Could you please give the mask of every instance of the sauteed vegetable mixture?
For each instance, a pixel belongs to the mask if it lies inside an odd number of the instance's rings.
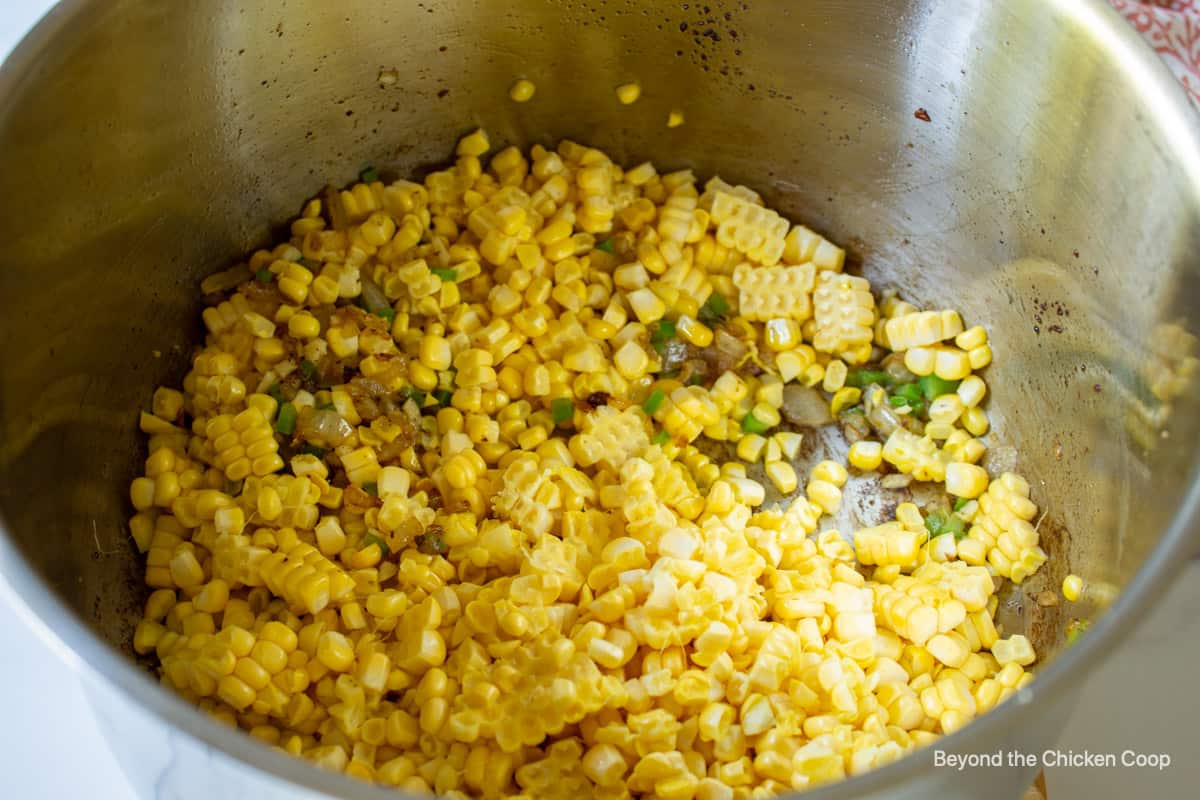
[[[994,622],[999,585],[1024,580],[1044,563],[1026,480],[983,469],[989,336],[951,309],[920,309],[843,271],[844,250],[766,207],[752,189],[643,164],[623,170],[601,151],[572,142],[494,153],[483,130],[460,140],[455,165],[414,183],[364,171],[358,184],[308,201],[285,241],[204,282],[206,336],[180,389],[158,388],[140,426],[150,437],[144,476],[133,480],[131,532],[145,559],[150,596],[133,641],[171,687],[230,725],[323,767],[395,787],[456,797],[652,797],[673,800],[758,797],[863,773],[956,730],[1025,686],[1036,653],[1023,635],[1002,636]],[[937,501],[899,503],[879,524],[843,531],[831,524],[849,474],[876,474],[890,487],[937,485]],[[851,445],[846,460],[825,460],[800,475],[792,464],[816,429],[837,425]]]

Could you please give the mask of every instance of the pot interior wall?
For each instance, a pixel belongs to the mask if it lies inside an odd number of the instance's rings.
[[[1173,160],[1170,137],[1148,123],[1147,102],[1130,76],[1096,50],[1086,19],[1096,8],[1031,0],[1009,2],[697,3],[516,1],[381,4],[364,0],[169,4],[120,0],[61,11],[52,48],[20,52],[0,76],[0,242],[0,510],[22,551],[73,608],[119,647],[126,647],[142,601],[141,568],[129,539],[127,486],[146,454],[135,420],[158,383],[178,384],[198,336],[198,281],[257,245],[327,183],[343,184],[369,163],[396,177],[446,160],[458,135],[483,124],[497,142],[550,144],[565,136],[601,147],[629,165],[645,160],[753,185],[776,207],[848,246],[856,270],[928,308],[953,307],[991,332],[996,362],[988,371],[993,443],[1012,443],[1045,515],[1039,526],[1052,561],[1009,602],[1006,614],[1046,648],[1060,642],[1069,611],[1029,601],[1073,571],[1120,588],[1133,574],[1171,516],[1193,468],[1194,398],[1180,397],[1171,416],[1148,388],[1173,325],[1198,299],[1193,254],[1199,243],[1194,177]],[[518,76],[533,79],[539,91],[528,105],[512,104],[506,90]],[[619,106],[612,88],[633,79],[644,87],[637,105]],[[686,125],[664,126],[672,108],[684,110]]]

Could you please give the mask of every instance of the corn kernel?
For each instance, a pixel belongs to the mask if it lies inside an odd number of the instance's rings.
[[[615,91],[617,98],[622,105],[629,105],[635,102],[639,99],[641,92],[641,88],[639,84],[635,83],[627,83],[617,87]]]
[[[881,443],[867,440],[862,440],[851,445],[848,452],[849,463],[858,469],[865,471],[877,470],[882,462],[882,453],[883,447]]]
[[[509,96],[514,102],[521,103],[527,102],[533,98],[536,90],[536,86],[532,81],[523,78],[516,81],[510,89]]]
[[[963,427],[973,436],[979,437],[984,435],[988,432],[990,425],[986,413],[980,408],[976,407],[972,407],[967,409],[962,418]]]
[[[988,484],[988,477],[986,471],[977,465],[957,462],[952,462],[945,467],[945,480],[947,492],[952,495],[969,499],[977,498],[984,493]]]
[[[794,467],[786,461],[776,461],[767,464],[765,469],[768,476],[780,492],[784,494],[790,494],[798,488],[798,478]]]

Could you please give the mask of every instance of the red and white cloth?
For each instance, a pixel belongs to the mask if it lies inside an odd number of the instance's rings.
[[[1110,4],[1144,37],[1171,69],[1195,102],[1200,103],[1200,0],[1109,0]]]

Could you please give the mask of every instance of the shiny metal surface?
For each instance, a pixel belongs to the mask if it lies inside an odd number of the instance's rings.
[[[1014,443],[1046,516],[1040,527],[1053,560],[1006,608],[1048,654],[1060,650],[1067,610],[1039,608],[1027,598],[1073,571],[1122,590],[1080,645],[1048,664],[1030,690],[938,745],[948,751],[1038,750],[1054,741],[1081,674],[1133,623],[1197,543],[1196,392],[1176,397],[1169,412],[1148,388],[1165,329],[1185,340],[1200,294],[1194,254],[1200,244],[1200,140],[1192,109],[1153,54],[1098,0],[690,3],[523,0],[385,4],[363,0],[181,3],[67,1],[38,27],[0,70],[0,511],[0,588],[95,685],[128,769],[146,771],[133,744],[164,721],[173,726],[166,771],[209,774],[202,783],[145,781],[147,796],[196,797],[253,789],[256,797],[295,796],[295,785],[338,797],[396,797],[290,760],[195,713],[123,655],[142,599],[140,569],[126,530],[126,487],[141,459],[135,414],[159,382],[178,381],[195,336],[198,281],[265,237],[325,183],[347,182],[367,162],[401,174],[441,161],[464,129],[484,124],[496,139],[527,143],[578,137],[629,162],[645,159],[755,185],[773,205],[846,244],[865,276],[930,306],[950,304],[991,331],[997,361],[989,370],[994,440]],[[983,786],[964,773],[935,768],[928,749],[880,771],[811,793],[809,797],[1014,797],[1030,772],[995,770]],[[506,88],[519,75],[538,83],[535,101],[513,105]],[[611,88],[630,79],[643,83],[642,100],[619,107]],[[687,124],[667,130],[666,114],[684,108]],[[396,85],[380,85],[380,72],[398,73]]]

